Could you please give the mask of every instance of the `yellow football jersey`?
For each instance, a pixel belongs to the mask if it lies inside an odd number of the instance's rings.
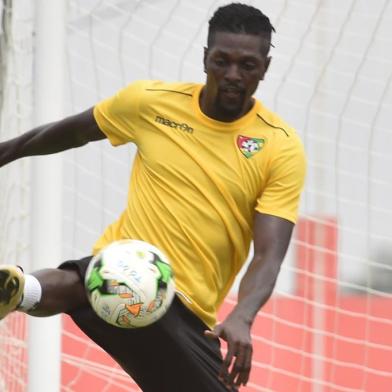
[[[97,104],[94,110],[94,116],[100,128],[114,146],[133,141],[138,147],[131,175],[127,207],[118,220],[108,227],[94,247],[94,253],[112,241],[127,238],[142,239],[163,250],[171,260],[175,276],[176,287],[186,305],[191,309],[211,328],[216,322],[216,311],[230,288],[236,275],[246,260],[252,238],[252,228],[255,211],[280,217],[295,222],[305,171],[305,161],[303,147],[295,131],[256,100],[252,109],[242,118],[230,123],[213,120],[202,113],[198,102],[203,85],[191,83],[165,83],[158,81],[138,81],[119,91],[116,95]]]

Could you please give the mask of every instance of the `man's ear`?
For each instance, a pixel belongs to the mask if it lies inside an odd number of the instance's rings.
[[[265,59],[264,69],[260,78],[260,80],[264,80],[264,77],[269,68],[272,58],[272,56],[271,58],[270,56]]]
[[[204,53],[203,60],[204,72],[206,73],[207,68],[206,63],[207,65],[208,48],[209,47],[204,47]]]

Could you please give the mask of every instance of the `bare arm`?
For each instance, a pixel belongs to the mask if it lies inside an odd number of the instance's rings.
[[[215,337],[220,337],[227,341],[228,349],[220,376],[227,385],[245,385],[248,380],[251,368],[252,352],[251,327],[258,312],[271,296],[274,287],[285,255],[289,244],[294,224],[282,218],[264,214],[256,213],[254,224],[254,256],[240,284],[238,299],[238,303],[223,323],[217,325],[213,331],[205,334]]]
[[[242,319],[247,323],[252,324],[257,313],[270,297],[274,288],[280,269],[280,268],[288,247],[294,225],[290,221],[277,217],[269,215],[256,213],[254,225],[254,256],[243,279],[241,280],[237,305],[233,312],[238,317]]]
[[[93,107],[81,113],[68,117],[62,120],[37,127],[13,139],[0,143],[0,167],[20,158],[30,156],[51,154],[73,148],[82,146],[91,141],[100,140],[106,137],[99,128],[93,115]]]

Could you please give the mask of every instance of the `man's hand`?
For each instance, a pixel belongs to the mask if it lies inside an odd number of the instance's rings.
[[[218,325],[211,331],[205,331],[206,336],[217,339],[221,338],[227,342],[228,350],[220,372],[219,377],[227,387],[231,388],[235,386],[246,385],[250,373],[252,357],[251,327],[259,309],[264,305],[271,295],[279,272],[281,263],[285,255],[290,239],[294,223],[285,219],[266,214],[256,213],[254,229],[254,256],[247,270],[240,283],[237,304],[224,322]]]
[[[229,316],[225,321],[215,327],[212,331],[206,330],[205,334],[207,337],[216,339],[221,338],[226,341],[228,350],[223,362],[219,377],[224,384],[230,388],[234,386],[246,385],[248,381],[251,368],[252,356],[253,351],[250,330],[252,325],[239,318]]]

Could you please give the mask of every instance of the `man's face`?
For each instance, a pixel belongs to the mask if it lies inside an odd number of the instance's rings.
[[[269,41],[265,38],[258,35],[242,34],[226,32],[216,32],[213,38],[213,42],[210,47],[205,49],[204,63],[207,80],[204,95],[202,98],[202,110],[211,117],[223,121],[232,121],[242,116],[249,110],[252,105],[252,96],[257,88],[259,81],[263,79],[269,65],[270,58],[263,54],[267,44],[269,47]]]

